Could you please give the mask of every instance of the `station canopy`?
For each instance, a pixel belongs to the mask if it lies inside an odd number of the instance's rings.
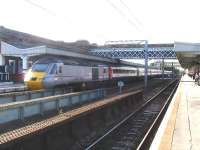
[[[200,65],[200,43],[191,43],[179,42],[175,42],[174,45],[174,49],[176,53],[176,55],[180,63],[183,68],[190,68],[194,66]]]
[[[89,60],[94,61],[96,61],[108,63],[117,63],[117,61],[112,59],[107,58],[103,58],[89,55],[78,53],[70,51],[65,51],[63,50],[50,48],[44,45],[43,46],[39,46],[28,48],[23,48],[25,49],[19,48],[18,48],[5,42],[1,41],[1,55],[6,56],[21,57],[21,58],[25,57],[29,57],[41,55],[54,55],[59,56],[57,55],[63,56],[76,58]]]
[[[0,51],[1,49],[0,55],[6,56],[19,57],[23,59],[23,58],[28,57],[28,58],[33,57],[39,57],[39,56],[43,57],[47,57],[48,55],[53,56],[51,55],[58,56],[61,58],[64,58],[71,62],[75,62],[76,61],[80,63],[78,64],[85,65],[83,64],[96,65],[104,65],[106,64],[114,66],[122,66],[139,67],[143,67],[145,66],[140,64],[129,62],[128,62],[121,60],[117,60],[115,59],[102,57],[84,54],[70,51],[60,49],[56,49],[50,48],[44,45],[43,46],[39,46],[27,48],[19,48],[5,42],[1,41],[0,44]],[[54,57],[57,58],[59,57]],[[155,67],[150,67],[153,68]]]

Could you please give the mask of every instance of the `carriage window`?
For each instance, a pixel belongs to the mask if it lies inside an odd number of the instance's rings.
[[[106,73],[106,69],[104,67],[103,73]]]

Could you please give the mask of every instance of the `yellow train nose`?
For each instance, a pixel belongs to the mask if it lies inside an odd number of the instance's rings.
[[[45,73],[43,72],[31,72],[31,75],[28,80],[25,80],[25,84],[26,84],[29,90],[36,90],[43,89],[44,88],[43,83],[43,79],[45,75]]]

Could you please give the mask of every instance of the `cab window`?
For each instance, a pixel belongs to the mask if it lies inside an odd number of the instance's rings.
[[[58,65],[54,64],[50,72],[50,74],[57,74],[57,66]]]
[[[47,64],[34,64],[32,68],[32,71],[39,72],[46,72],[48,68],[49,65]]]

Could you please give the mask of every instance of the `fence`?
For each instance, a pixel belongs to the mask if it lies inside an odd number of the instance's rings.
[[[10,80],[9,73],[4,73],[0,72],[0,82],[10,81],[8,80]]]

